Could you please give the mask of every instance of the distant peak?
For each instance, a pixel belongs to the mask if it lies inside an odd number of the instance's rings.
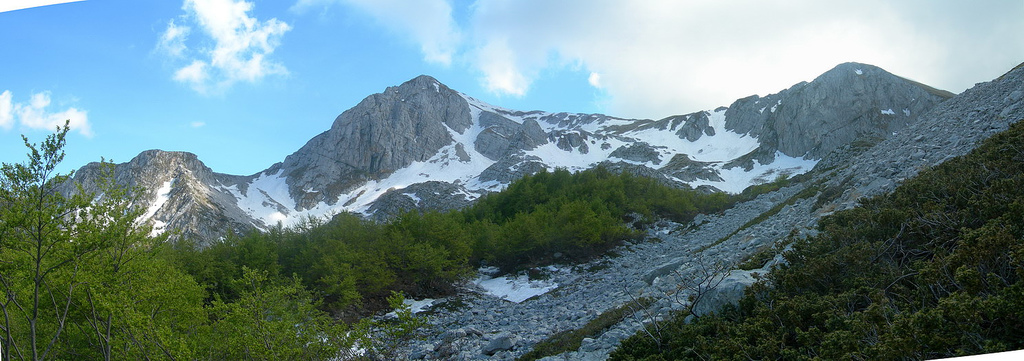
[[[141,152],[137,157],[157,157],[180,158],[198,158],[194,153],[179,151],[168,151],[157,149],[152,149]]]
[[[434,84],[441,85],[441,83],[436,79],[428,75],[420,75],[402,84],[403,87],[411,85],[414,86],[431,86]]]
[[[848,76],[852,74],[860,76],[867,75],[872,76],[884,74],[890,74],[890,73],[879,67],[873,65],[853,62],[846,62],[848,63],[843,63],[836,66],[830,70],[822,74],[822,76]]]
[[[416,77],[408,81],[408,82],[421,83],[438,82],[438,80],[428,75],[420,75]]]

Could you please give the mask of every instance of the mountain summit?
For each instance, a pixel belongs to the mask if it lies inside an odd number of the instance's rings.
[[[618,118],[604,115],[510,110],[488,104],[451,89],[430,76],[420,76],[365,99],[336,118],[332,126],[279,163],[249,177],[215,173],[188,153],[148,151],[114,170],[118,183],[147,187],[147,218],[160,230],[175,229],[202,242],[211,241],[228,230],[266,229],[277,224],[290,225],[306,217],[321,217],[340,212],[355,212],[382,219],[404,210],[447,209],[462,207],[484,194],[497,191],[523,175],[556,168],[579,170],[600,166],[656,177],[674,185],[732,192],[785,175],[805,173],[830,152],[854,141],[879,142],[913,123],[920,114],[953,96],[865,64],[845,63],[808,82],[802,82],[776,94],[739,99],[727,107],[668,117],[660,120]],[[87,165],[74,179],[87,185],[95,175],[94,165]]]

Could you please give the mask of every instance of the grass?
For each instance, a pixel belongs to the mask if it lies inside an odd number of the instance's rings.
[[[584,338],[596,338],[606,330],[629,316],[636,307],[648,307],[654,299],[640,298],[637,304],[630,302],[613,309],[606,311],[579,329],[563,331],[555,334],[533,346],[532,350],[516,359],[519,361],[530,361],[579,349]]]

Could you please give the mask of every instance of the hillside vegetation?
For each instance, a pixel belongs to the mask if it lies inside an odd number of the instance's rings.
[[[626,241],[640,239],[644,225],[660,218],[688,222],[698,213],[720,212],[736,202],[779,187],[789,182],[785,179],[753,188],[740,195],[708,194],[666,186],[652,179],[611,172],[598,168],[573,174],[565,170],[542,172],[520,179],[501,192],[485,196],[468,209],[448,212],[408,212],[386,223],[373,222],[352,214],[339,214],[329,220],[312,219],[297,227],[228,238],[203,249],[182,242],[175,248],[179,263],[201,283],[211,285],[213,293],[232,299],[240,293],[232,280],[239,277],[243,267],[264,270],[279,277],[297,276],[335,312],[344,311],[348,317],[362,316],[385,305],[384,300],[393,290],[415,297],[439,297],[453,294],[458,283],[475,274],[477,268],[484,266],[498,267],[502,272],[515,272],[541,265],[587,261]]]
[[[817,236],[796,240],[791,250],[785,253],[786,264],[776,268],[747,290],[738,306],[729,306],[687,324],[682,313],[666,323],[662,338],[639,333],[626,340],[611,356],[616,360],[656,360],[843,359],[869,360],[890,359],[927,359],[1024,349],[1024,284],[1020,283],[1024,272],[1024,124],[1018,123],[1003,133],[996,135],[969,154],[924,171],[891,194],[862,200],[860,206],[822,218]]]
[[[72,176],[55,172],[63,157],[67,124],[40,144],[25,143],[29,150],[27,162],[0,166],[0,343],[5,359],[188,359],[192,360],[265,359],[393,358],[396,347],[424,325],[404,308],[395,321],[377,321],[362,317],[400,306],[404,295],[434,297],[450,295],[481,266],[496,266],[508,273],[554,262],[567,263],[585,261],[627,241],[639,238],[646,223],[665,218],[685,223],[698,213],[720,212],[736,202],[789,183],[786,179],[752,188],[741,195],[710,194],[672,188],[650,179],[596,169],[573,174],[563,170],[537,173],[512,184],[507,191],[487,196],[469,209],[444,213],[407,213],[387,223],[375,223],[351,214],[340,214],[329,220],[311,219],[298,226],[228,237],[202,249],[185,240],[172,245],[139,220],[145,210],[137,207],[142,190],[119,188],[113,180],[113,164],[104,163],[97,194],[81,189],[70,197],[61,192]]]

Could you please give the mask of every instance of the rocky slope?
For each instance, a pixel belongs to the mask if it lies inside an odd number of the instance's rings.
[[[266,229],[279,223],[287,226],[308,216],[321,217],[340,212],[356,212],[383,219],[405,210],[450,209],[464,206],[485,193],[498,190],[523,175],[557,167],[579,170],[600,165],[659,178],[675,185],[734,192],[781,175],[804,173],[833,150],[856,141],[875,143],[900,132],[927,110],[947,99],[950,95],[896,76],[867,64],[844,63],[811,81],[765,97],[753,96],[735,101],[731,106],[655,120],[614,118],[606,115],[515,111],[492,106],[451,89],[426,75],[370,96],[340,115],[329,128],[279,163],[251,176],[234,176],[214,173],[190,154],[148,151],[117,167],[117,182],[146,187],[146,221],[202,242],[210,242],[230,230]],[[87,165],[75,179],[88,185],[94,175]]]
[[[518,303],[495,297],[473,284],[467,285],[467,295],[458,300],[463,305],[453,311],[439,307],[431,319],[435,331],[426,340],[413,345],[405,351],[413,359],[511,359],[528,351],[533,345],[558,331],[576,329],[603,312],[625,304],[635,304],[635,298],[654,295],[655,302],[593,338],[585,339],[578,350],[547,358],[551,360],[604,360],[622,339],[644,329],[642,325],[684,307],[689,290],[684,286],[707,276],[707,265],[722,265],[723,269],[731,269],[740,261],[790,235],[813,233],[819,218],[834,211],[855,206],[859,198],[888,192],[923,169],[967,153],[983,140],[1024,118],[1024,68],[1023,64],[998,79],[980,84],[920,115],[918,119],[906,123],[882,140],[841,145],[826,154],[804,181],[741,204],[718,215],[700,216],[693,226],[664,223],[649,231],[647,241],[621,248],[618,256],[552,272],[545,284],[554,290]],[[718,287],[707,294],[707,302],[696,312],[707,312],[718,305],[738,299],[743,289],[755,280],[754,274],[767,272],[767,267],[782,259],[777,257],[764,268],[750,271],[737,270],[717,272]],[[760,222],[747,224],[762,215],[770,215]]]

